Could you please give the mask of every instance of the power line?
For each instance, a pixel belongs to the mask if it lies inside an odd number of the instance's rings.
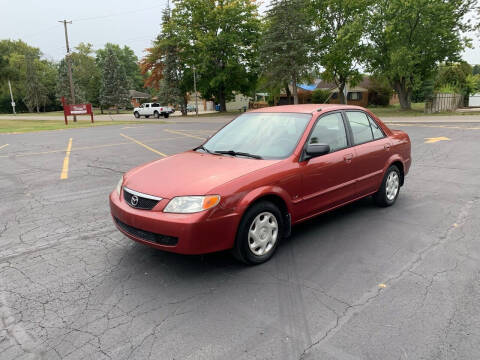
[[[163,7],[165,5],[154,5],[156,6],[151,6],[147,8],[140,9],[136,9],[105,15],[98,16],[85,18],[74,19],[73,21],[77,22],[94,20],[107,18],[114,17],[121,15],[137,13],[141,12],[148,11],[155,8]]]

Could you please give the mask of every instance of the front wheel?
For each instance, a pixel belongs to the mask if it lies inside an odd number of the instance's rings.
[[[140,119],[140,114],[138,112],[134,112],[134,117],[138,119],[139,117]]]
[[[400,179],[401,175],[399,170],[397,166],[393,165],[388,168],[388,169],[385,175],[380,188],[378,192],[374,194],[374,199],[378,206],[387,207],[393,205],[398,197],[400,189]]]
[[[239,226],[233,252],[235,257],[241,261],[251,265],[263,263],[270,259],[273,255],[284,233],[284,223],[280,210],[272,203],[265,200],[255,204],[247,210]]]
[[[155,111],[154,113],[154,117],[158,119],[159,117],[160,116],[158,111]]]

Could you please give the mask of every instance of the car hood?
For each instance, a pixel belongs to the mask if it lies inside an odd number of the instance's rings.
[[[188,151],[143,165],[128,172],[125,176],[124,186],[139,192],[164,198],[172,198],[176,196],[193,195],[205,195],[215,188],[232,180],[280,161],[281,160],[262,160],[209,154],[192,151]]]

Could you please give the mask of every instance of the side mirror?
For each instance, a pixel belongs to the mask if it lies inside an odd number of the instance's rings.
[[[305,150],[305,155],[304,159],[307,160],[309,159],[327,154],[330,152],[330,146],[327,144],[308,144]]]

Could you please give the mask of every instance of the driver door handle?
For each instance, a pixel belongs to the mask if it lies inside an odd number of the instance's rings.
[[[348,154],[344,156],[344,161],[347,163],[351,163],[351,162],[353,158],[353,154]]]

